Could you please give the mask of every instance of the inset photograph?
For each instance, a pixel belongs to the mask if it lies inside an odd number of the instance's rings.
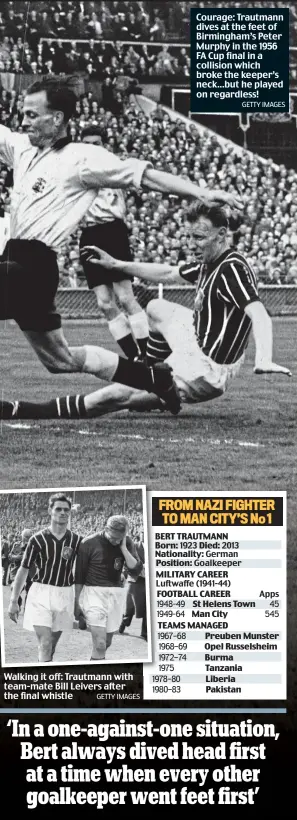
[[[133,663],[151,660],[147,531],[145,486],[126,487],[52,489],[12,492],[0,492],[1,562],[2,577],[1,592],[1,666],[31,666],[37,664]]]

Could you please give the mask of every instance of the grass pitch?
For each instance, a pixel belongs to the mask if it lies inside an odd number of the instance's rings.
[[[255,376],[252,371],[253,344],[249,348],[245,364],[238,378],[234,380],[225,396],[199,406],[186,406],[177,419],[168,413],[130,413],[126,411],[92,420],[2,423],[0,439],[1,456],[0,489],[70,486],[146,483],[152,489],[202,490],[253,489],[263,490],[284,489],[293,492],[296,458],[297,360],[296,343],[297,319],[275,319],[274,324],[274,356],[276,361],[292,368],[293,379],[282,376]],[[1,331],[0,365],[2,376],[2,396],[7,399],[45,400],[62,394],[93,391],[102,384],[95,377],[77,374],[58,376],[47,373],[16,326],[11,323]],[[115,347],[107,329],[95,323],[73,321],[65,323],[66,338],[73,344],[87,343]]]

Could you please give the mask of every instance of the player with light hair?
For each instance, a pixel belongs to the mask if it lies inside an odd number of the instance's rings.
[[[255,360],[254,373],[292,376],[289,369],[275,363],[272,356],[273,346],[272,322],[260,298],[255,274],[248,260],[231,245],[229,217],[223,208],[194,204],[188,210],[188,218],[201,261],[176,267],[167,264],[118,261],[97,248],[90,248],[85,251],[94,264],[101,263],[107,268],[126,271],[146,281],[157,283],[175,284],[183,280],[196,284],[193,310],[163,299],[152,300],[147,307],[150,329],[147,351],[149,361],[162,361],[165,357],[172,370],[183,403],[200,403],[221,396],[242,367],[251,330],[255,343]],[[157,398],[136,390],[131,390],[121,385],[111,385],[79,398],[84,407],[82,416],[97,416],[127,408],[131,410],[160,409],[161,405]],[[58,409],[68,399],[65,397],[41,404],[26,402],[6,403],[2,413],[7,418],[59,418]]]
[[[122,584],[122,573],[125,566],[130,574],[136,578],[142,570],[143,564],[137,554],[132,541],[128,534],[129,521],[124,515],[114,515],[109,517],[102,532],[96,533],[83,540],[77,557],[75,576],[75,616],[78,621],[82,612],[92,637],[92,651],[91,660],[103,660],[110,645],[114,634],[119,628],[121,623],[126,594]],[[135,558],[133,552],[138,556]]]

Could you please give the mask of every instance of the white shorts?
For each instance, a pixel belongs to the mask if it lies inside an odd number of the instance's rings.
[[[80,595],[79,604],[85,617],[88,627],[101,627],[105,629],[107,633],[113,633],[117,631],[120,625],[126,600],[126,590],[121,587],[112,587],[84,586]]]
[[[229,381],[237,375],[244,360],[244,354],[239,360],[232,364],[218,364],[202,352],[198,346],[193,323],[193,312],[189,309],[174,303],[166,320],[164,316],[164,336],[173,351],[166,361],[171,367],[183,401],[189,403],[196,403],[206,401],[221,395],[226,391]],[[159,330],[163,333],[162,326]]]
[[[33,582],[29,590],[26,602],[23,623],[23,627],[30,631],[34,631],[34,626],[45,626],[50,628],[53,632],[58,631],[70,630],[73,628],[74,596],[74,585],[69,587],[58,587],[51,585]]]

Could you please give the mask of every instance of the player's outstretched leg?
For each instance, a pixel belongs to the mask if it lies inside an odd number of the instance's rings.
[[[163,405],[156,395],[117,384],[112,384],[86,395],[70,395],[53,399],[47,402],[9,401],[2,400],[0,404],[0,419],[4,420],[31,419],[81,419],[98,417],[110,413],[125,409],[136,410],[162,409]]]
[[[69,347],[61,328],[52,331],[42,332],[24,331],[27,338],[42,362],[49,371],[55,373],[84,372],[92,374],[107,381],[119,383],[155,394],[164,401],[167,408],[172,414],[177,415],[181,406],[179,392],[174,380],[171,369],[166,363],[157,363],[149,367],[142,362],[134,362],[120,357],[114,352],[98,346],[85,345],[80,347]]]
[[[150,393],[119,384],[113,384],[85,396],[80,394],[63,396],[44,402],[14,401],[0,400],[0,420],[41,419],[82,419],[88,417],[96,417],[124,409],[135,410],[168,409],[174,416],[180,411],[181,403],[177,388],[171,386],[171,372],[168,368],[170,378],[167,387],[162,371],[158,398],[157,393],[157,386],[154,393]],[[167,370],[164,376],[167,377]]]
[[[46,402],[12,401],[1,400],[0,405],[0,420],[40,419],[79,418],[85,418],[87,415],[84,402],[84,396],[79,395],[67,396],[50,400]]]

